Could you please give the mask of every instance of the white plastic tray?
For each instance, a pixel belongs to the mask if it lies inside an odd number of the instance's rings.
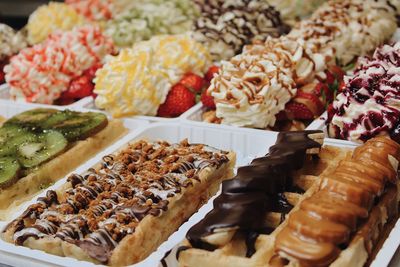
[[[263,132],[270,131],[268,130],[252,128],[248,128],[235,126],[220,124],[216,124],[212,123],[204,122],[202,118],[202,115],[206,110],[202,103],[199,103],[182,115],[182,121],[187,122],[201,126],[214,125],[214,127],[224,129],[229,129],[233,130],[245,128],[243,129],[249,129],[253,131],[259,131]],[[320,125],[320,120],[319,118],[315,120],[305,129],[309,130],[313,130],[317,129]]]
[[[11,99],[9,92],[9,85],[7,84],[3,84],[1,85],[0,86],[0,99],[6,101],[8,101],[14,103],[19,103],[26,104],[26,102],[20,101],[15,101]],[[87,98],[83,98],[69,105],[60,106],[63,107],[80,107],[82,106],[88,101]],[[54,106],[56,106],[55,104]]]
[[[204,143],[222,149],[229,150],[233,150],[237,152],[237,165],[243,165],[249,162],[253,158],[265,154],[270,146],[275,143],[277,133],[273,132],[260,131],[256,131],[248,129],[237,129],[234,131],[227,129],[212,126],[201,126],[193,124],[182,124],[176,123],[156,123],[148,126],[139,131],[133,132],[120,140],[115,144],[97,155],[97,156],[78,168],[73,172],[81,173],[96,163],[105,155],[111,153],[128,142],[138,139],[143,138],[150,140],[165,140],[171,142],[178,142],[187,137],[191,143]],[[79,261],[69,258],[59,257],[23,247],[18,247],[0,240],[0,262],[17,266],[25,266],[29,263],[30,266],[48,266],[52,265],[69,266],[94,266],[93,264]],[[204,217],[205,214],[212,209],[212,200],[211,200],[204,206],[184,224],[165,242],[152,254],[146,260],[134,266],[147,267],[156,267],[163,256],[183,239],[188,229]],[[382,262],[389,261],[396,249],[400,241],[396,236],[396,231],[400,231],[400,224],[391,234],[385,244],[376,261]],[[18,215],[29,205],[36,200],[32,200],[24,205],[21,209],[15,212],[14,216]],[[57,188],[65,182],[65,178],[49,188],[53,189]],[[333,144],[328,140],[325,144]],[[5,223],[0,224],[2,228]]]
[[[191,143],[202,143],[226,150],[233,150],[237,152],[238,164],[241,165],[248,163],[253,157],[264,155],[270,146],[275,143],[277,133],[271,132],[256,132],[246,129],[239,129],[234,132],[222,129],[217,129],[211,125],[210,127],[202,127],[193,125],[174,123],[156,123],[144,128],[140,131],[129,134],[107,149],[101,152],[86,163],[74,171],[76,173],[81,173],[95,164],[105,155],[111,153],[128,142],[136,139],[145,138],[149,140],[165,140],[171,142],[178,142],[187,137]],[[93,264],[85,262],[81,262],[73,259],[60,257],[33,250],[23,247],[18,247],[0,240],[0,262],[17,266],[25,266],[28,262],[32,266],[60,265],[63,266],[93,266]],[[201,211],[194,216],[186,223],[164,243],[160,246],[158,250],[151,255],[144,261],[135,266],[142,266],[155,267],[166,252],[182,240],[188,228],[199,220],[207,211],[205,209],[205,213]],[[37,196],[35,199],[22,205],[20,209],[15,212],[14,216],[19,215],[27,206],[36,201]],[[62,185],[66,179],[64,178],[48,189],[55,189]],[[5,226],[6,222],[0,223],[0,228]],[[44,191],[41,195],[45,195]]]
[[[185,114],[192,112],[191,111],[197,106],[194,106],[186,112],[175,118],[168,118],[153,116],[146,116],[140,115],[129,117],[130,118],[149,121],[150,122],[169,122],[178,121],[182,118],[188,115]],[[80,107],[93,110],[100,111],[102,111],[95,106],[94,100],[92,97],[88,97],[84,99],[79,103]]]

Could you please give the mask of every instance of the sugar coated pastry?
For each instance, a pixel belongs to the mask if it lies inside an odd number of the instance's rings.
[[[96,106],[106,110],[116,117],[131,115],[148,115],[152,116],[156,115],[158,107],[165,101],[169,90],[184,74],[190,72],[202,75],[210,64],[210,57],[207,50],[200,44],[196,42],[187,35],[169,35],[154,37],[148,41],[139,42],[131,48],[123,49],[119,55],[114,57],[109,57],[104,67],[97,71],[95,81],[95,93],[99,95],[96,99]]]
[[[278,11],[277,11],[265,1],[253,0],[195,0],[201,11],[200,17],[196,19],[193,29],[193,35],[196,40],[203,43],[210,51],[214,60],[218,61],[222,59],[227,60],[241,52],[244,45],[250,44],[254,41],[263,41],[269,36],[277,37],[287,32],[290,29],[282,22]]]
[[[112,41],[102,33],[99,27],[93,26],[82,26],[68,32],[57,32],[51,35],[46,42],[24,49],[17,55],[12,58],[9,65],[5,66],[6,80],[11,89],[10,94],[15,99],[30,102],[50,104],[60,97],[61,93],[69,88],[68,86],[72,79],[81,75],[85,70],[102,61],[105,56],[113,52],[114,48]]]
[[[62,30],[67,31],[71,29],[76,26],[81,25],[85,22],[84,17],[79,14],[70,6],[66,4],[62,3],[51,2],[47,5],[41,6],[30,15],[27,26],[28,36],[28,40],[30,44],[36,44],[41,42],[45,40],[50,34],[56,30]]]

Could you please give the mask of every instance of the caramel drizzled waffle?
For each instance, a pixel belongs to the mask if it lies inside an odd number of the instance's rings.
[[[36,204],[31,205],[27,210],[4,229],[2,236],[6,241],[44,251],[55,255],[71,257],[92,262],[118,266],[133,264],[147,257],[202,205],[210,196],[216,193],[222,180],[231,176],[235,160],[235,154],[199,144],[189,144],[185,140],[178,144],[171,145],[165,142],[151,143],[143,140],[129,145],[118,152],[104,157],[102,162],[82,175],[74,174],[68,177],[68,182],[57,191],[48,191],[45,197],[39,198]]]
[[[291,164],[299,164],[300,170],[286,165],[287,172],[291,174],[293,183],[284,188],[287,192],[280,192],[276,189],[272,189],[270,180],[275,178],[268,173],[264,173],[264,186],[274,192],[264,192],[267,196],[268,205],[260,201],[257,209],[246,202],[248,198],[243,196],[241,203],[237,202],[235,207],[230,206],[231,200],[225,196],[215,200],[213,210],[198,224],[188,231],[186,240],[178,248],[175,253],[180,265],[185,267],[204,266],[364,266],[372,252],[385,224],[397,217],[399,194],[397,178],[397,167],[400,149],[399,145],[392,141],[383,137],[379,137],[356,149],[353,153],[348,149],[326,146],[322,148],[318,155],[319,159],[307,160],[307,154],[304,149],[297,150],[295,145],[285,144],[298,156],[297,161],[290,160]],[[244,195],[255,197],[262,185],[253,188],[251,182],[240,189]],[[284,138],[277,141],[278,146],[283,140],[303,142],[310,142],[300,133],[297,139]],[[223,193],[237,194],[241,191],[227,190],[227,180],[223,185]],[[256,159],[251,165],[243,168],[255,168],[262,159]],[[282,196],[279,201],[271,200],[274,195]],[[269,154],[272,159],[276,150],[272,147]],[[238,215],[239,206],[243,206],[244,213]],[[236,179],[243,179],[240,168]],[[338,181],[347,185],[342,187],[337,186]],[[299,158],[305,158],[304,166]],[[276,207],[270,207],[275,203],[281,204]],[[336,185],[327,178],[337,181]],[[227,210],[221,214],[221,207]],[[251,174],[247,177],[257,177]]]

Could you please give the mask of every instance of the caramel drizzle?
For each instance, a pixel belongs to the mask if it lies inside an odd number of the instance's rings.
[[[288,257],[296,259],[300,262],[301,266],[327,266],[337,258],[342,248],[348,245],[352,234],[356,231],[362,219],[368,218],[370,210],[375,200],[383,194],[386,184],[395,184],[397,180],[397,172],[389,160],[389,155],[398,160],[400,159],[400,145],[386,137],[377,137],[356,148],[351,158],[341,161],[336,169],[331,173],[321,178],[319,191],[301,203],[299,209],[290,214],[288,223],[276,237],[275,248],[276,252],[284,258]]]
[[[303,165],[305,161],[307,149],[314,148],[318,148],[322,145],[308,137],[309,134],[320,132],[321,131],[305,131],[303,132],[285,132],[279,133],[276,144],[269,149],[269,153],[264,157],[253,160],[250,165],[239,168],[237,176],[230,180],[223,182],[222,189],[222,194],[214,200],[214,209],[200,222],[191,228],[187,234],[187,238],[193,247],[209,250],[215,250],[217,246],[207,243],[204,238],[216,232],[220,229],[225,229],[230,228],[237,229],[246,236],[247,256],[249,257],[255,253],[255,242],[259,234],[264,233],[270,233],[274,229],[263,224],[263,219],[268,212],[280,212],[284,215],[290,211],[292,207],[284,197],[283,193],[293,189],[293,180],[291,176],[292,171],[300,169]]]
[[[45,237],[55,237],[78,246],[88,253],[91,257],[106,264],[113,250],[124,237],[135,232],[135,229],[143,218],[149,215],[158,216],[163,212],[167,211],[170,198],[181,193],[182,189],[192,185],[194,181],[199,179],[197,175],[201,169],[213,166],[218,168],[227,161],[226,152],[202,145],[189,145],[186,141],[172,146],[166,143],[150,143],[139,141],[116,155],[108,155],[103,158],[102,165],[98,170],[90,169],[83,175],[74,174],[67,178],[72,187],[59,197],[55,191],[48,191],[46,197],[39,198],[37,204],[32,205],[17,219],[6,228],[14,227],[14,240],[17,245],[22,245],[30,237],[37,239]]]

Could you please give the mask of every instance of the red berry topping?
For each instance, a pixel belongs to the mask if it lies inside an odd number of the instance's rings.
[[[291,102],[289,102],[286,106],[285,108],[289,118],[291,118],[301,120],[309,120],[314,119],[314,115],[312,111],[305,105],[301,103]]]
[[[184,86],[180,84],[176,84],[178,85],[173,86],[169,92],[166,101],[159,107],[158,112],[158,116],[165,117],[175,117],[179,116],[190,108],[195,105],[195,94],[188,89]]]
[[[86,75],[80,77],[73,80],[72,81],[67,91],[63,92],[61,96],[61,99],[79,99],[92,95],[93,90],[94,86],[92,82]]]
[[[213,97],[206,91],[208,90],[204,90],[201,96],[201,102],[202,102],[204,106],[210,109],[216,109],[216,106]]]
[[[186,87],[194,92],[199,93],[201,92],[205,84],[205,82],[203,78],[197,75],[192,73],[188,73],[181,79],[179,83]]]
[[[215,66],[211,66],[208,70],[205,76],[205,80],[209,82],[213,79],[214,75],[215,74],[219,72],[219,67],[218,67],[214,65]]]

